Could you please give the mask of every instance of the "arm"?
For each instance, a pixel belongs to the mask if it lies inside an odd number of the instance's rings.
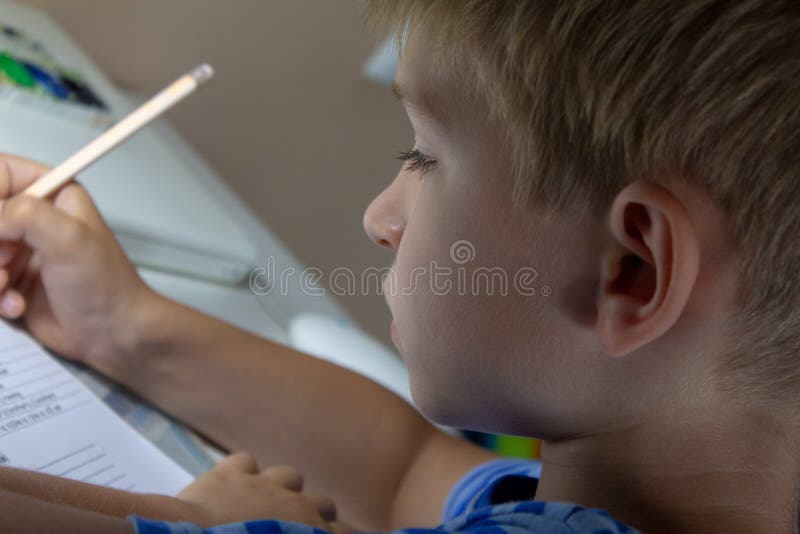
[[[41,342],[61,355],[85,362],[136,391],[155,404],[197,428],[228,449],[253,451],[262,464],[289,463],[306,474],[311,491],[333,496],[345,518],[364,528],[385,528],[395,525],[436,523],[448,490],[461,474],[474,465],[492,457],[489,453],[439,432],[405,402],[369,380],[351,372],[252,335],[156,295],[140,279],[82,187],[72,184],[59,191],[49,203],[20,194],[1,203],[0,215],[0,301],[12,306],[0,308],[6,318],[23,318],[28,329]],[[21,191],[47,169],[18,158],[0,155],[0,198]],[[35,261],[27,262],[28,251],[33,249]]]
[[[3,519],[3,530],[11,532],[86,532],[116,534],[131,534],[134,530],[132,525],[125,520],[67,506],[50,503],[35,499],[31,497],[0,489],[0,515]]]
[[[199,513],[194,506],[176,499],[160,495],[137,494],[25,470],[10,468],[0,468],[0,489],[5,492],[10,492],[52,504],[82,509],[104,515],[122,518],[132,514],[159,518],[169,521],[175,521],[191,519],[198,522]]]
[[[490,453],[438,431],[403,400],[362,376],[255,336],[200,313],[153,295],[149,304],[140,307],[140,316],[130,323],[137,333],[125,336],[134,342],[113,357],[88,362],[164,409],[186,421],[229,450],[251,450],[262,464],[291,464],[307,476],[309,492],[332,496],[344,518],[362,527],[377,529],[413,525],[432,525],[438,522],[446,495],[459,477],[471,467],[494,457]]]
[[[132,493],[44,474],[12,468],[0,468],[0,491],[20,497],[28,497],[44,504],[73,508],[110,517],[125,518],[131,514],[166,521],[186,521],[205,527],[242,521],[267,519],[300,523],[338,534],[347,534],[350,529],[336,519],[337,511],[334,503],[328,499],[301,494],[303,479],[294,469],[287,466],[272,467],[259,472],[255,458],[245,453],[237,453],[224,459],[212,469],[195,480],[175,497]]]

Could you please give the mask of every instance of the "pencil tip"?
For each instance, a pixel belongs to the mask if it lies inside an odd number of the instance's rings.
[[[214,75],[214,69],[208,64],[203,64],[191,70],[190,74],[200,86],[201,85],[211,79]]]

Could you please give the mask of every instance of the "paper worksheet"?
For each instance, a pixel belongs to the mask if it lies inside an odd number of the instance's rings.
[[[193,480],[191,476],[121,419],[59,362],[26,333],[0,320],[0,465],[29,469],[91,483],[136,492],[174,495]]]

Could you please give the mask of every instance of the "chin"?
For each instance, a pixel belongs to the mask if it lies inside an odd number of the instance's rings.
[[[410,375],[410,387],[412,399],[417,410],[428,420],[436,424],[447,426],[454,426],[453,421],[456,409],[446,406],[442,399],[435,392],[431,392],[429,387],[426,387],[421,384]]]
[[[439,386],[433,381],[428,380],[427,383],[422,383],[411,375],[410,389],[414,405],[421,414],[432,423],[443,426],[461,429],[470,429],[474,420],[470,421],[469,408],[454,401],[454,397],[447,394],[446,388]]]
[[[497,411],[487,410],[488,404],[482,401],[479,395],[469,395],[468,400],[464,400],[465,392],[453,392],[442,386],[437,387],[433,381],[422,383],[414,379],[412,375],[410,387],[413,401],[416,408],[426,419],[437,425],[462,430],[467,430],[495,434],[508,434],[524,436],[531,436],[527,425],[523,428],[507,419],[509,415],[501,410]],[[461,402],[455,400],[461,396]]]

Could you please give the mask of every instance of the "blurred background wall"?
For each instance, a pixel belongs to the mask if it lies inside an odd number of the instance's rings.
[[[391,254],[370,243],[361,229],[362,214],[369,201],[391,181],[399,166],[394,156],[414,142],[402,109],[387,89],[363,79],[360,68],[375,44],[362,26],[359,1],[349,0],[17,0],[46,10],[78,43],[120,88],[147,97],[190,67],[205,61],[214,65],[219,76],[199,95],[170,112],[169,120],[301,260],[328,273],[336,267],[347,267],[360,274],[367,266],[383,267],[391,262]],[[381,296],[374,294],[339,297],[339,301],[367,331],[388,343],[389,316]]]

